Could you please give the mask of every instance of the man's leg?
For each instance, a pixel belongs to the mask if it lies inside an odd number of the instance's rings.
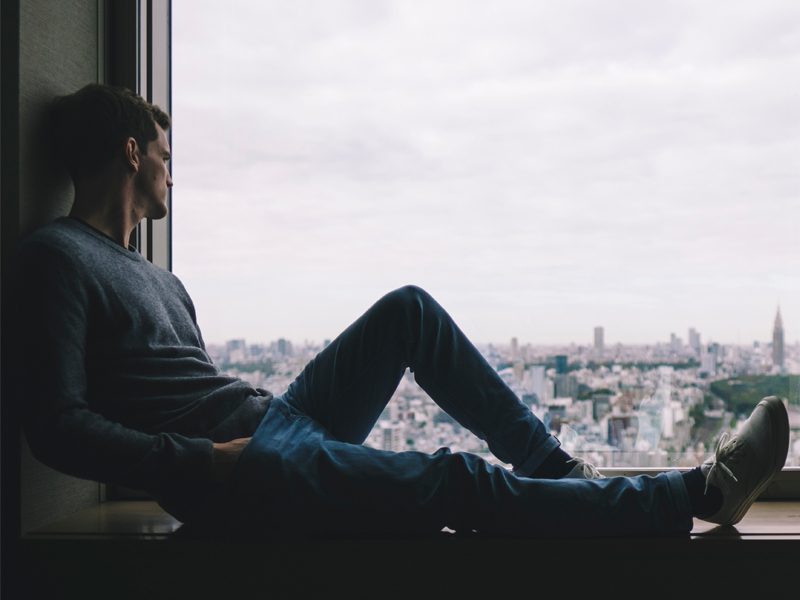
[[[436,533],[445,525],[457,531],[476,531],[491,534],[558,537],[614,535],[686,534],[691,530],[693,515],[721,524],[735,524],[785,464],[789,435],[788,415],[783,400],[771,396],[761,401],[739,432],[720,441],[714,456],[698,468],[702,478],[694,484],[676,470],[652,476],[623,477],[595,480],[565,479],[555,480],[518,477],[470,453],[452,453],[444,447],[432,455],[420,452],[387,452],[341,441],[314,419],[279,396],[270,403],[268,410],[239,459],[221,497],[198,520],[225,535],[255,535]],[[703,492],[704,481],[718,487],[721,498],[715,510],[697,500]]]
[[[549,434],[541,421],[519,400],[461,331],[443,308],[425,291],[414,286],[406,286],[385,295],[309,363],[284,395],[288,403],[315,419],[339,440],[359,444],[364,441],[395,390],[406,368],[411,368],[418,383],[441,408],[480,438],[486,440],[492,453],[504,462],[512,464],[517,475],[530,475],[559,444],[558,440]]]
[[[233,536],[245,535],[406,534],[438,533],[445,525],[456,531],[518,536],[557,536],[562,537],[616,535],[685,534],[692,528],[691,506],[679,472],[648,476],[594,480],[554,480],[519,477],[474,455],[443,448],[432,454],[420,452],[388,452],[338,440],[314,419],[290,405],[284,397],[276,397],[238,462],[231,483],[231,504],[219,512],[221,533]]]

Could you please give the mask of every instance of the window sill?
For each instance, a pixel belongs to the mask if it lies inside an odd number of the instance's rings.
[[[153,501],[109,501],[22,536],[22,583],[35,597],[52,592],[58,597],[121,597],[121,590],[127,590],[131,597],[226,597],[268,590],[270,597],[397,597],[500,597],[518,592],[520,580],[529,580],[532,590],[597,592],[597,584],[617,572],[620,586],[633,590],[676,574],[692,574],[690,583],[696,591],[740,593],[752,585],[762,594],[774,584],[776,592],[794,580],[796,565],[800,563],[800,501],[759,501],[735,528],[723,528],[697,520],[690,536],[673,537],[557,539],[521,539],[458,535],[444,532],[435,536],[399,538],[224,541],[175,535],[182,526]]]
[[[100,540],[128,539],[133,540],[163,540],[184,537],[176,534],[183,525],[152,501],[134,500],[130,501],[108,501],[78,512],[66,518],[30,532],[22,538],[26,542],[63,539]],[[745,540],[766,539],[800,539],[800,501],[765,500],[756,502],[741,522],[734,527],[721,527],[696,518],[689,539]],[[442,538],[447,537],[448,533],[442,532]],[[454,537],[466,537],[450,534]]]

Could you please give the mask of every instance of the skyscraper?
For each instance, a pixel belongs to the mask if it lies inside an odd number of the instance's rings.
[[[293,353],[293,347],[291,342],[283,338],[277,340],[277,352],[283,356],[291,356]]]
[[[597,354],[602,354],[604,350],[604,329],[601,325],[594,328],[594,349]]]
[[[231,363],[245,362],[247,357],[247,347],[245,339],[235,339],[226,341],[226,349],[227,361]]]
[[[778,307],[773,330],[772,355],[773,365],[779,369],[783,369],[784,363],[784,332],[780,307]]]
[[[717,358],[717,353],[713,347],[709,346],[708,348],[702,348],[700,356],[700,361],[701,365],[697,373],[702,374],[704,373],[712,376],[716,374]]]
[[[694,328],[690,328],[688,335],[688,342],[690,347],[699,355],[701,350],[701,340],[699,332]]]
[[[533,365],[528,368],[530,380],[530,388],[531,393],[535,394],[540,405],[543,404],[546,399],[546,369],[544,365]]]
[[[576,399],[578,394],[578,381],[575,376],[568,374],[556,374],[554,378],[554,393],[556,398],[569,398]]]
[[[681,338],[674,333],[670,333],[670,351],[674,353],[680,352],[682,347],[682,342]]]

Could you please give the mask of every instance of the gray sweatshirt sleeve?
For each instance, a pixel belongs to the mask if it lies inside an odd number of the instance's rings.
[[[92,410],[87,401],[86,344],[91,299],[85,281],[92,273],[79,273],[65,252],[41,245],[31,245],[18,252],[15,277],[16,335],[19,352],[16,363],[16,400],[21,403],[24,429],[34,456],[48,466],[73,476],[150,491],[167,489],[183,485],[211,480],[212,443],[210,439],[188,437],[175,433],[150,434],[126,427]]]

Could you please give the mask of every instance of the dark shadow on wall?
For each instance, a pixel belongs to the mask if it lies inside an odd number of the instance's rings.
[[[0,72],[0,108],[2,113],[0,183],[2,269],[0,286],[2,310],[2,397],[0,401],[0,418],[2,450],[2,534],[0,596],[15,597],[16,556],[20,534],[83,508],[97,504],[102,488],[97,483],[66,476],[47,467],[32,458],[21,432],[19,417],[19,401],[9,389],[8,358],[15,353],[7,335],[7,283],[14,252],[19,239],[38,227],[69,212],[74,191],[65,170],[54,164],[48,141],[45,110],[55,96],[72,92],[89,83],[96,82],[103,66],[104,15],[110,0],[2,0],[0,7],[0,41],[2,65]],[[112,0],[120,4],[131,4],[130,0]]]
[[[20,93],[20,131],[19,154],[20,158],[19,239],[38,228],[69,212],[74,198],[74,190],[70,177],[53,152],[51,118],[52,100],[65,92],[48,82],[41,82],[40,86],[25,97]],[[101,489],[98,483],[70,477],[42,464],[33,457],[23,432],[20,431],[19,457],[20,471],[20,526],[22,534],[57,518],[96,503],[100,500]],[[6,400],[15,401],[13,394]]]
[[[51,108],[53,100],[58,94],[55,90],[39,90],[34,98],[29,99],[28,116],[27,122],[20,132],[20,144],[21,164],[25,166],[23,170],[22,193],[20,199],[20,233],[21,237],[41,226],[69,213],[74,197],[74,188],[66,169],[59,162],[53,151],[50,118]]]
[[[49,140],[47,113],[52,100],[59,95],[71,93],[87,84],[96,82],[103,63],[101,38],[104,3],[97,0],[29,0],[8,2],[3,0],[3,34],[14,34],[3,41],[3,102],[8,104],[14,119],[7,120],[4,106],[3,183],[3,299],[5,304],[7,268],[18,240],[37,228],[70,211],[74,190],[66,171],[55,163]],[[101,490],[98,483],[67,476],[45,466],[33,458],[21,433],[18,416],[19,400],[4,386],[2,404],[4,466],[12,477],[3,479],[3,492],[18,494],[14,510],[15,530],[24,532],[98,502]],[[8,348],[4,335],[3,370],[7,367],[6,353],[13,354],[14,348]],[[5,137],[5,128],[13,129],[14,136]],[[7,60],[13,59],[13,69],[6,69]]]

